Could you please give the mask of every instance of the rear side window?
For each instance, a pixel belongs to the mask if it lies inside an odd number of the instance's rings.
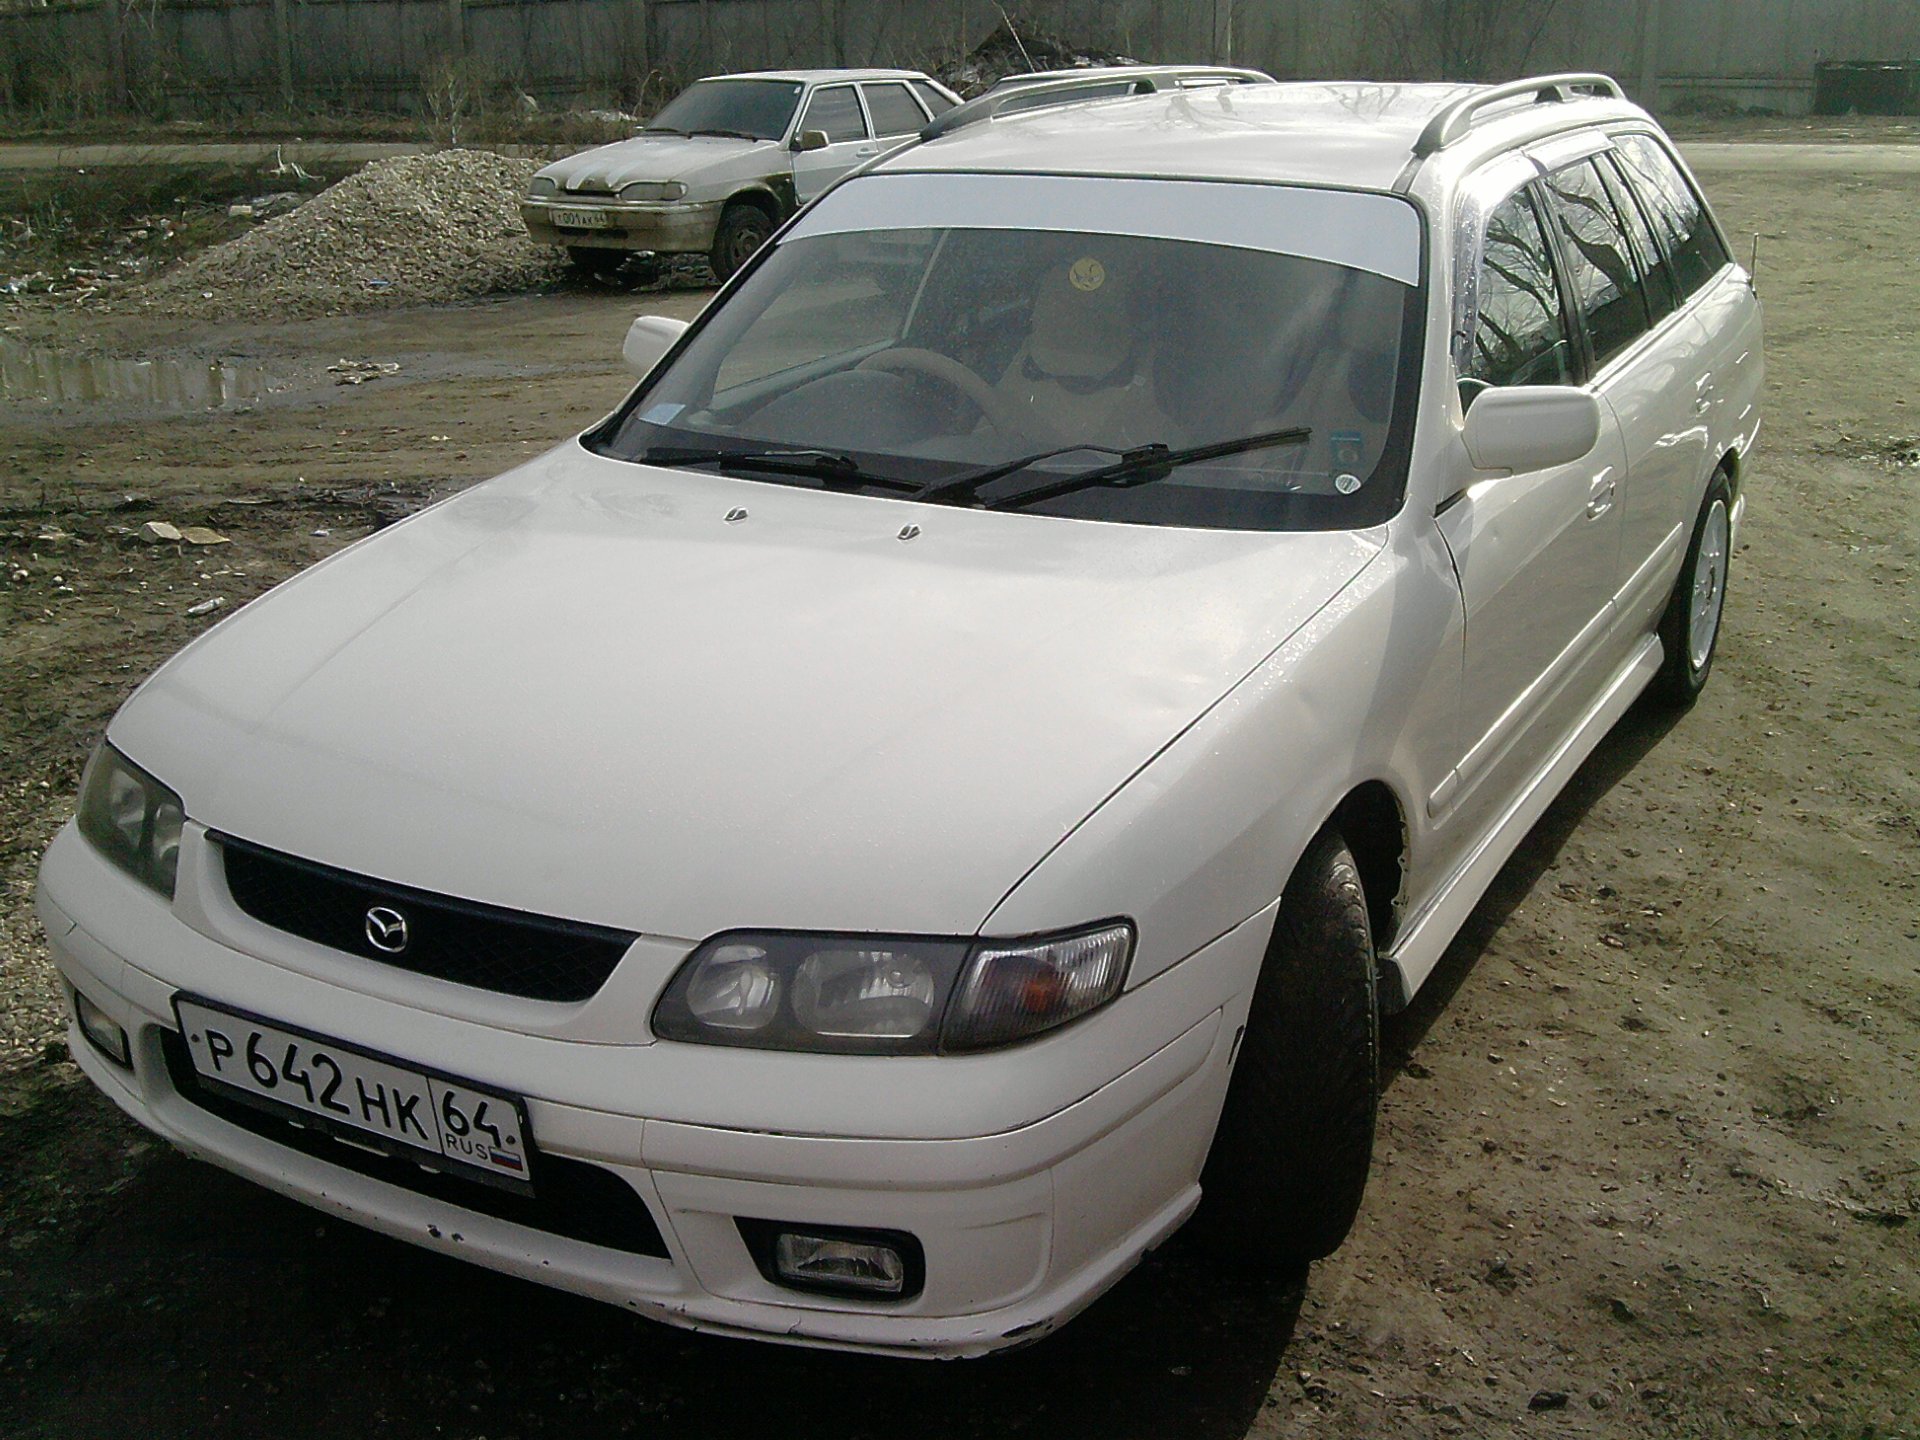
[[[824,88],[815,92],[801,124],[801,130],[819,130],[825,132],[831,144],[867,139],[866,123],[852,85],[843,85]]]
[[[1502,203],[1489,217],[1478,287],[1478,316],[1463,372],[1463,391],[1467,399],[1482,386],[1570,383],[1574,374],[1570,343],[1548,244],[1528,193],[1522,190]]]
[[[1574,299],[1586,323],[1596,369],[1625,349],[1649,327],[1650,319],[1641,290],[1641,281],[1622,221],[1592,162],[1584,160],[1554,173],[1546,182],[1552,213],[1562,235]]]
[[[1619,214],[1623,217],[1631,236],[1639,273],[1643,278],[1644,299],[1656,324],[1679,306],[1671,268],[1664,255],[1661,244],[1656,241],[1644,208],[1634,196],[1611,159],[1602,158],[1598,163]]]
[[[931,116],[937,117],[947,110],[954,108],[955,102],[930,83],[925,81],[913,81],[912,85],[915,92],[926,107]]]
[[[864,89],[875,132],[879,137],[915,133],[925,126],[927,119],[905,84],[891,83],[867,84]]]
[[[1730,258],[1702,203],[1681,171],[1657,141],[1643,133],[1615,136],[1618,158],[1634,189],[1640,195],[1665,245],[1677,294],[1684,299],[1695,292],[1729,263]]]

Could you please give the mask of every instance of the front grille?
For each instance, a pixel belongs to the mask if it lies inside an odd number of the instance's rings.
[[[534,1195],[511,1192],[342,1143],[322,1131],[309,1129],[221,1095],[200,1083],[180,1033],[168,1029],[162,1033],[162,1047],[171,1083],[184,1099],[227,1123],[330,1164],[463,1208],[542,1232],[637,1255],[664,1258],[669,1254],[650,1209],[632,1187],[612,1172],[584,1162],[542,1153],[535,1156]]]
[[[419,974],[497,992],[547,1001],[580,1001],[597,993],[636,937],[629,933],[441,896],[327,867],[224,836],[217,836],[231,897],[243,912],[269,926],[331,948]],[[370,938],[370,910],[394,911],[404,922],[402,949],[385,951]]]

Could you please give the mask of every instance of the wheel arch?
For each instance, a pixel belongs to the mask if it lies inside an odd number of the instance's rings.
[[[1366,898],[1375,952],[1384,954],[1395,940],[1404,908],[1405,880],[1412,834],[1399,795],[1382,780],[1369,780],[1355,787],[1338,804],[1328,822],[1339,833],[1356,861]]]
[[[761,210],[776,229],[792,211],[792,206],[783,203],[780,197],[768,186],[756,184],[737,190],[727,197],[722,209],[722,213],[743,205]]]
[[[1726,477],[1730,494],[1737,499],[1741,492],[1745,476],[1745,456],[1736,448],[1728,448],[1719,460],[1717,470]]]

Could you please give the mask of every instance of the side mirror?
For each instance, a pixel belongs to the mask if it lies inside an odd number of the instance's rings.
[[[623,344],[622,353],[626,365],[636,377],[645,378],[688,328],[688,322],[657,315],[642,315],[632,322]]]
[[[1599,440],[1601,416],[1597,399],[1582,389],[1563,386],[1524,386],[1481,390],[1474,398],[1467,413],[1462,440],[1475,467],[1480,470],[1519,473],[1538,471],[1574,463],[1591,452]]]
[[[797,153],[804,153],[826,148],[830,143],[829,136],[823,130],[809,129],[800,131],[792,142],[792,150]]]

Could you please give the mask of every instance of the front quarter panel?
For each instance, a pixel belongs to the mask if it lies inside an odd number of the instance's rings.
[[[1406,797],[1427,794],[1448,765],[1460,656],[1460,605],[1444,556],[1420,528],[1402,519],[1380,555],[1238,686],[1168,745],[1032,870],[987,920],[987,934],[1027,934],[1116,914],[1132,917],[1140,934],[1128,987],[1141,985],[1274,901],[1308,842],[1351,790],[1368,779],[1388,783],[1409,822],[1417,812]],[[1403,881],[1401,900],[1421,882],[1417,863]]]

